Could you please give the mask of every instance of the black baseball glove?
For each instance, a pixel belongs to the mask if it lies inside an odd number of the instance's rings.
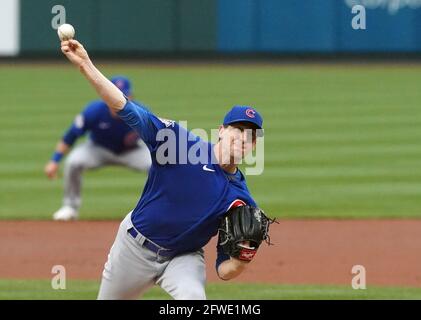
[[[269,231],[269,225],[276,220],[268,218],[261,209],[250,206],[240,206],[229,210],[223,218],[219,230],[219,235],[218,244],[222,246],[224,252],[230,256],[245,261],[251,261],[256,253],[263,240],[270,244]]]

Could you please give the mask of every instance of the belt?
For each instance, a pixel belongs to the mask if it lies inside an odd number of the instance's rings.
[[[167,258],[171,258],[175,256],[175,254],[174,250],[168,249],[163,248],[155,244],[151,241],[146,238],[145,239],[143,243],[143,246],[157,254],[159,256]],[[128,232],[135,240],[140,233],[133,227],[128,230]]]

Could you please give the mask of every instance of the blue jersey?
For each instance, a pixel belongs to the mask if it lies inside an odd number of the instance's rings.
[[[138,146],[139,135],[129,126],[117,116],[112,115],[107,105],[102,101],[94,101],[87,106],[80,115],[77,115],[72,125],[68,130],[63,137],[63,141],[69,146],[73,145],[76,140],[87,132],[90,132],[90,139],[96,144],[103,147],[112,152],[118,154],[132,149]]]
[[[132,222],[136,229],[149,239],[161,246],[179,253],[195,251],[203,247],[217,232],[221,219],[236,200],[240,200],[249,205],[256,206],[255,202],[251,196],[247,187],[244,175],[238,169],[236,174],[228,174],[216,163],[212,144],[194,136],[184,128],[172,121],[160,119],[145,108],[128,101],[123,109],[117,113],[124,121],[135,129],[151,151],[152,163],[147,182],[142,195],[132,214]],[[157,132],[161,129],[169,129],[177,138],[182,135],[189,135],[186,149],[176,147],[178,160],[194,146],[199,146],[207,150],[206,164],[201,163],[193,164],[188,161],[184,164],[161,164],[157,159],[158,147],[165,142],[157,140]],[[218,249],[218,258],[219,262],[229,258]],[[179,144],[178,138],[175,144]]]

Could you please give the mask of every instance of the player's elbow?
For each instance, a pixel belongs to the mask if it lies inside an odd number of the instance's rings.
[[[109,106],[113,111],[117,112],[123,109],[127,102],[127,101],[126,97],[122,94],[115,97],[115,98],[110,101]]]
[[[108,90],[107,92],[106,88],[101,88],[98,92],[101,97],[104,101],[111,111],[117,112],[123,109],[127,102],[127,100],[123,93],[117,89],[111,88],[114,90]]]

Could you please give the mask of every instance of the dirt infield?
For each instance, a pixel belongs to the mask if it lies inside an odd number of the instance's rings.
[[[351,270],[353,265],[362,265],[367,269],[367,285],[413,286],[421,287],[421,220],[346,220],[342,221],[326,220],[287,220],[271,227],[271,238],[275,245],[268,247],[264,244],[248,269],[235,282],[256,282],[298,284],[350,284],[352,277]],[[53,265],[62,265],[66,267],[67,277],[74,279],[100,279],[102,268],[118,227],[118,222],[74,222],[68,223],[48,222],[0,221],[0,278],[16,278],[23,279],[52,278],[51,269]],[[219,281],[214,270],[215,252],[215,239],[205,248],[208,267],[208,281]]]

